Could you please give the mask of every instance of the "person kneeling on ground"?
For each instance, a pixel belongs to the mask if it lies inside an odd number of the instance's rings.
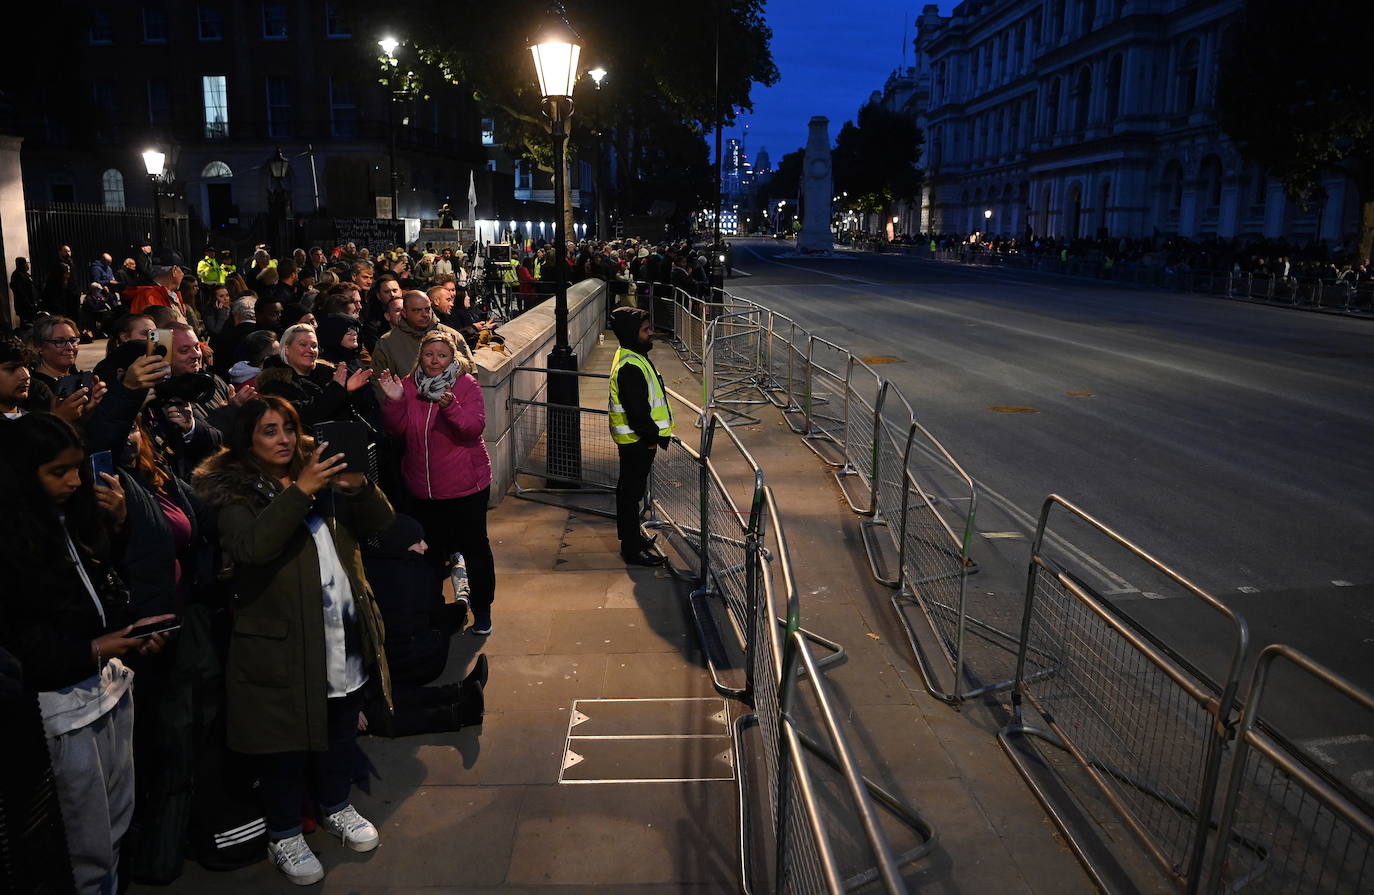
[[[613,359],[610,378],[609,419],[611,434],[619,455],[619,475],[616,491],[617,534],[621,544],[621,556],[629,564],[649,566],[661,565],[667,560],[653,548],[640,526],[641,511],[656,450],[659,446],[668,447],[675,426],[662,378],[647,355],[652,348],[653,324],[646,310],[621,306],[612,313],[612,328],[620,344]]]
[[[363,546],[365,569],[385,625],[385,647],[392,684],[395,713],[387,712],[380,688],[368,685],[359,728],[377,736],[396,737],[455,730],[481,724],[484,710],[483,689],[487,679],[487,658],[480,654],[473,669],[460,683],[443,686],[426,686],[442,674],[447,663],[451,636],[463,629],[466,602],[445,603],[431,565],[424,553],[428,548],[421,525],[412,517],[398,515],[393,526],[378,538],[376,547]]]

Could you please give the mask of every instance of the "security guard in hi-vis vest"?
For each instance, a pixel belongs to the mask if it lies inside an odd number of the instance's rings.
[[[650,566],[662,565],[666,560],[654,547],[641,528],[640,517],[649,477],[657,448],[669,446],[674,430],[674,422],[662,378],[648,356],[652,348],[653,325],[646,310],[621,306],[611,314],[612,329],[620,344],[613,360],[610,377],[609,419],[612,438],[617,445],[620,466],[616,494],[617,531],[621,544],[621,555],[628,564]]]

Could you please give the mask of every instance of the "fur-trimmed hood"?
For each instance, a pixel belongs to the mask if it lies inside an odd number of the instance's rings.
[[[217,509],[235,503],[241,503],[256,508],[265,507],[282,489],[278,483],[258,469],[232,457],[228,448],[223,448],[202,462],[195,470],[192,476],[192,488],[199,498]]]

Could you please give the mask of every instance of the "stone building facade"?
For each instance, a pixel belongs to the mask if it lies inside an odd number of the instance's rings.
[[[1286,198],[1281,185],[1243,157],[1217,127],[1215,100],[1223,44],[1243,2],[1234,0],[964,0],[947,17],[928,4],[917,23],[916,66],[889,79],[881,99],[916,114],[927,139],[922,163],[928,175],[918,205],[899,210],[907,232],[988,233],[1006,237],[1181,236],[1249,239],[1263,237],[1350,243],[1358,229],[1358,196],[1351,181],[1336,173],[1323,181],[1325,196],[1305,207]]]

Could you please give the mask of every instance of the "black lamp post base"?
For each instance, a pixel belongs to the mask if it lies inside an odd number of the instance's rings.
[[[549,372],[547,391],[547,413],[547,483],[551,488],[579,488],[582,476],[580,400],[577,356],[569,349],[556,348],[547,356],[546,365],[550,371],[569,371],[565,373]]]

